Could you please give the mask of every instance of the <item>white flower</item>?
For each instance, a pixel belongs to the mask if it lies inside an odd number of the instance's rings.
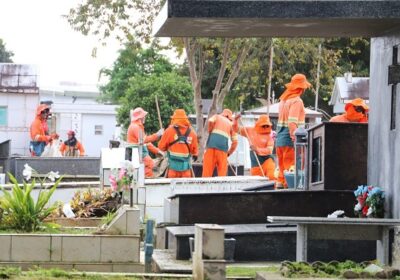
[[[59,172],[50,171],[47,175],[48,178],[53,182],[60,177]]]
[[[135,169],[133,163],[130,161],[126,160],[122,162],[121,163],[121,168],[124,168],[126,171],[128,176],[134,176],[135,174]]]
[[[360,203],[357,203],[354,208],[355,211],[361,211],[362,208]]]
[[[368,209],[367,216],[369,216],[373,214],[373,210],[372,207],[369,207]]]
[[[24,166],[24,169],[22,173],[23,177],[28,181],[31,179],[33,171],[33,168],[31,167],[26,163]]]

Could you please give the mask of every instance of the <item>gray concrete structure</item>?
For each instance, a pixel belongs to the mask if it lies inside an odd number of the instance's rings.
[[[376,1],[368,0],[297,0],[293,1],[283,0],[247,0],[243,1],[231,0],[168,0],[156,21],[153,29],[156,35],[162,37],[187,37],[191,36],[214,37],[300,37],[364,36],[369,37],[382,35],[400,24],[400,1],[394,0],[380,0]]]
[[[386,217],[400,218],[400,146],[400,96],[400,65],[399,50],[395,51],[400,45],[400,0],[367,0],[363,1],[351,0],[249,0],[245,1],[207,0],[168,0],[158,18],[154,27],[154,33],[158,36],[256,37],[261,36],[286,37],[290,36],[304,37],[361,36],[371,37],[370,106],[368,161],[368,183],[383,188],[387,196],[386,211]]]
[[[368,182],[373,185],[382,187],[385,191],[387,200],[386,207],[387,216],[391,216],[395,218],[400,218],[400,146],[400,91],[399,87],[400,79],[397,84],[389,84],[389,65],[400,65],[399,52],[396,53],[396,48],[400,46],[400,29],[389,36],[373,38],[371,40],[370,101],[369,138],[368,161]]]

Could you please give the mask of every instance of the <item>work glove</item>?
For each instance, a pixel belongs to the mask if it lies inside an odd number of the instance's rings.
[[[193,155],[192,158],[194,162],[197,161],[198,157],[198,156]]]
[[[163,151],[159,150],[157,154],[159,156],[164,157],[165,155],[165,153]]]
[[[164,132],[164,128],[162,128],[157,132],[157,136],[160,137],[162,136]]]
[[[257,149],[256,146],[252,145],[250,145],[250,149],[255,152],[256,152]]]
[[[240,118],[241,118],[241,113],[237,113],[236,115],[235,113],[234,119],[236,120]]]

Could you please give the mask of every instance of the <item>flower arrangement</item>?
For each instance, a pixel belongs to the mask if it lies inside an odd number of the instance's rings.
[[[372,217],[383,218],[384,214],[384,200],[385,196],[383,191],[378,187],[360,185],[354,193],[358,203],[355,205],[354,210],[356,214],[360,217]]]
[[[123,192],[124,190],[128,190],[132,183],[134,182],[135,178],[135,169],[131,161],[125,161],[121,163],[121,168],[112,170],[110,175],[109,178],[112,190],[119,193]]]

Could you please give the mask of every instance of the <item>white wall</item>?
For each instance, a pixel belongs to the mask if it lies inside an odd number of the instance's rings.
[[[82,124],[81,139],[86,151],[86,155],[91,156],[100,156],[100,149],[103,147],[109,147],[109,140],[113,139],[113,135],[115,130],[116,124],[116,120],[115,115],[86,114],[82,114]],[[95,125],[102,125],[102,135],[96,135],[95,133]]]
[[[34,94],[0,93],[0,106],[4,106],[7,107],[7,126],[0,126],[0,142],[11,139],[11,154],[29,155],[29,150],[30,134],[29,129],[31,124],[35,117],[36,108],[39,103],[39,94]]]

